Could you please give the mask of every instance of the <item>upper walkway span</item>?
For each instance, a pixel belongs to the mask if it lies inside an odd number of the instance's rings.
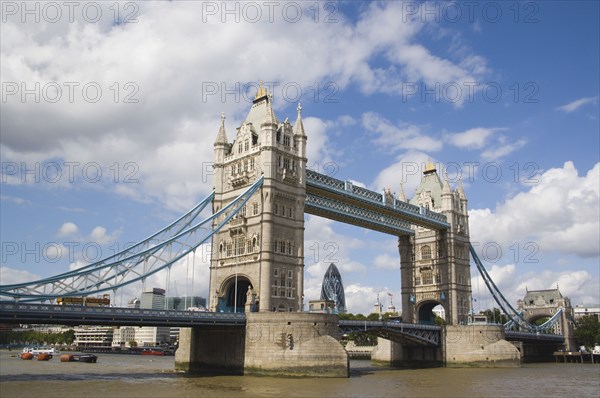
[[[405,202],[389,195],[379,193],[360,187],[349,182],[336,179],[310,170],[306,170],[306,195],[305,212],[335,220],[394,235],[414,235],[412,225],[437,230],[446,229],[450,227],[445,215]]]

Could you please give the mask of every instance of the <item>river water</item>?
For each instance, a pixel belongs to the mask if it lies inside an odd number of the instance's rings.
[[[526,364],[519,368],[498,368],[494,369],[464,368],[460,369],[444,368],[405,370],[371,366],[370,361],[351,361],[351,375],[348,379],[284,378],[244,376],[189,376],[173,372],[174,357],[156,357],[129,355],[99,354],[97,364],[79,363],[61,363],[57,357],[47,362],[27,361],[11,357],[16,352],[0,351],[0,398],[17,397],[189,397],[470,397],[600,397],[600,366],[596,364],[558,364],[554,363]]]

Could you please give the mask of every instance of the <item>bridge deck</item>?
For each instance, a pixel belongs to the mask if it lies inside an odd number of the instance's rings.
[[[27,323],[50,324],[80,325],[84,324],[97,325],[126,326],[162,326],[185,327],[209,325],[232,326],[243,326],[246,322],[245,313],[218,313],[210,312],[143,309],[112,307],[93,307],[62,305],[40,304],[0,303],[0,323]]]
[[[511,341],[517,341],[539,343],[543,342],[554,343],[564,343],[564,337],[561,335],[538,333],[515,331],[507,330],[505,333],[506,340]]]
[[[344,333],[361,332],[371,332],[379,336],[387,339],[415,345],[422,345],[437,346],[441,345],[441,332],[442,328],[440,326],[417,324],[396,322],[394,321],[378,321],[356,320],[340,320],[339,323],[340,330]]]

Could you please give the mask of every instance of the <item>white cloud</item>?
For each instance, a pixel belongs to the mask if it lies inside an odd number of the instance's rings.
[[[394,125],[377,113],[371,112],[363,113],[362,120],[362,126],[369,131],[377,135],[373,142],[384,149],[393,151],[402,150],[439,151],[444,146],[441,140],[428,136],[422,133],[422,128],[415,125],[404,124],[399,126]]]
[[[581,303],[595,303],[598,299],[598,279],[594,280],[589,272],[582,270],[563,271],[559,272],[549,270],[531,271],[518,274],[514,263],[505,265],[493,265],[487,271],[499,289],[515,309],[517,300],[524,298],[527,290],[538,290],[559,288],[561,293],[572,300],[572,304]],[[482,310],[498,306],[478,273],[474,271],[471,281],[473,297],[479,301],[475,305],[475,309]]]
[[[376,268],[394,270],[398,270],[400,267],[400,258],[396,255],[397,256],[392,256],[386,253],[378,255],[374,258],[373,263]]]
[[[436,160],[428,156],[426,153],[418,151],[409,151],[399,156],[394,163],[379,172],[371,188],[376,191],[380,191],[387,187],[391,187],[393,192],[400,193],[400,184],[402,184],[402,188],[407,199],[410,200],[414,195],[415,190],[421,180],[422,174],[424,167],[429,160],[436,164]]]
[[[157,201],[173,209],[186,209],[211,190],[211,175],[209,166],[213,159],[212,144],[218,130],[221,110],[227,113],[227,130],[230,139],[250,105],[240,94],[223,95],[239,83],[255,82],[260,78],[279,83],[274,93],[277,116],[295,121],[295,112],[288,108],[296,98],[284,98],[282,87],[291,82],[303,89],[303,102],[308,113],[311,101],[320,104],[353,83],[365,92],[383,92],[400,96],[396,87],[408,78],[429,83],[467,80],[476,81],[485,69],[484,58],[466,54],[463,61],[455,63],[434,54],[426,48],[413,43],[423,24],[414,18],[403,22],[402,4],[392,2],[374,3],[361,10],[355,22],[338,13],[338,23],[316,23],[309,17],[295,23],[288,23],[280,18],[271,24],[266,17],[258,23],[221,24],[218,14],[204,23],[198,23],[202,5],[196,2],[141,4],[136,23],[116,25],[104,18],[99,24],[90,24],[80,19],[76,23],[24,24],[13,18],[4,24],[0,58],[3,82],[25,82],[29,87],[50,82],[77,82],[75,101],[69,102],[67,87],[58,103],[10,100],[3,105],[1,156],[6,160],[32,163],[57,159],[84,165],[94,162],[102,166],[103,178],[98,183],[84,185],[90,189],[108,190],[141,201]],[[305,112],[310,161],[330,161],[335,154],[327,151],[327,122],[309,118]],[[402,147],[430,149],[440,145],[428,136],[411,135]],[[84,100],[80,89],[89,82],[100,85],[103,93],[97,104]],[[350,117],[344,117],[334,123],[345,127],[357,122]],[[124,97],[131,93],[137,103],[124,103]],[[207,95],[207,87],[217,87],[218,93]],[[115,183],[114,169],[108,169],[117,163],[119,174]],[[286,61],[285,69],[273,57]],[[177,21],[178,29],[172,29],[173,21]],[[137,182],[123,181],[129,176]],[[113,100],[115,92],[119,93],[118,101]],[[105,8],[105,16],[113,12]]]
[[[5,266],[0,266],[0,285],[6,285],[19,283],[32,281],[40,279],[40,276],[25,270],[20,270],[12,268]]]
[[[91,232],[89,239],[92,242],[96,243],[100,245],[104,245],[115,241],[122,231],[119,230],[115,231],[111,234],[107,234],[106,228],[100,226],[96,226]]]
[[[498,160],[523,147],[528,142],[524,139],[520,139],[516,141],[511,143],[503,143],[506,141],[504,140],[499,141],[500,146],[495,146],[491,149],[482,152],[481,156],[484,161],[494,161]]]
[[[558,252],[562,254],[573,254],[584,257],[598,257],[600,249],[598,243],[600,239],[600,210],[598,206],[600,198],[600,163],[596,164],[585,176],[579,176],[574,164],[568,161],[562,167],[548,170],[539,176],[539,183],[528,190],[520,193],[500,204],[494,209],[474,209],[469,212],[471,239],[476,242],[497,242],[505,251],[516,241],[522,246],[530,242],[538,246],[541,252]]]
[[[315,170],[315,171],[323,173],[323,167],[333,162],[336,154],[334,149],[330,142],[329,138],[332,131],[337,128],[337,122],[324,120],[314,117],[303,118],[303,123],[308,137],[307,140],[307,151],[308,167]]]
[[[3,201],[11,202],[16,204],[19,205],[31,204],[32,203],[28,200],[22,198],[9,195],[0,195],[0,200]]]
[[[574,111],[583,106],[587,104],[594,103],[594,104],[598,101],[598,96],[594,97],[585,97],[571,102],[567,104],[561,106],[555,109],[560,110],[569,113]]]
[[[369,286],[358,283],[345,286],[345,292],[346,304],[349,312],[356,314],[360,313],[366,315],[375,312],[375,305],[378,294],[380,298],[380,302],[383,306],[383,310],[386,311],[390,299],[387,294],[388,292],[392,294],[391,301],[396,306],[396,310],[399,311],[400,307],[401,297],[400,292],[389,288],[386,286],[378,287]]]
[[[59,229],[57,234],[61,237],[71,237],[75,235],[79,232],[79,229],[76,224],[75,224],[71,222],[65,222]]]
[[[505,129],[495,128],[488,128],[478,127],[476,128],[472,128],[460,133],[451,133],[446,136],[446,141],[455,146],[467,149],[480,149],[484,147],[490,137],[496,132]]]

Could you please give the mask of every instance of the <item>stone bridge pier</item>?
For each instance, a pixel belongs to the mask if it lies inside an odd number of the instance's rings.
[[[176,353],[175,369],[192,373],[221,374],[246,374],[323,377],[348,377],[349,367],[348,354],[339,342],[340,335],[337,315],[301,313],[247,313],[247,325],[239,327],[201,327],[181,329],[179,348]]]
[[[442,337],[440,346],[422,346],[392,341],[379,338],[377,347],[372,354],[372,360],[396,367],[425,367],[436,366],[459,367],[491,367],[520,366],[521,355],[518,349],[505,339],[503,328],[499,325],[462,325],[452,326],[448,325],[442,328]]]

